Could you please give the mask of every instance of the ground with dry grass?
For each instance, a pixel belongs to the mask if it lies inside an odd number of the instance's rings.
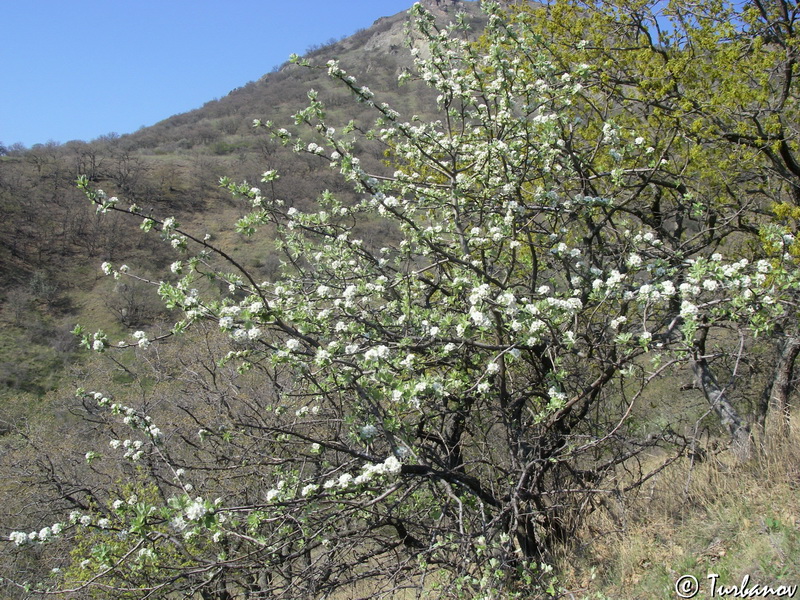
[[[701,462],[686,459],[661,472],[633,498],[615,504],[615,519],[604,513],[589,519],[579,538],[558,560],[568,598],[626,598],[676,599],[675,584],[682,575],[693,575],[699,581],[701,598],[711,591],[709,575],[718,574],[717,585],[741,585],[744,577],[749,576],[748,586],[800,585],[800,419],[795,419],[790,426],[771,422],[757,445],[759,449],[749,461],[737,464],[726,450],[710,454]]]

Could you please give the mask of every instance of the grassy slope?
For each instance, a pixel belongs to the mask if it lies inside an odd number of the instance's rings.
[[[687,458],[664,471],[641,490],[637,496],[615,506],[617,518],[614,522],[606,516],[590,519],[581,536],[559,561],[564,573],[563,579],[569,598],[624,598],[675,599],[675,581],[683,575],[693,575],[700,581],[703,598],[710,589],[709,574],[719,574],[719,584],[739,585],[747,574],[752,583],[762,585],[800,585],[800,419],[795,418],[791,431],[774,422],[769,424],[762,451],[745,464],[735,464],[728,453],[721,452],[703,462],[693,463]]]

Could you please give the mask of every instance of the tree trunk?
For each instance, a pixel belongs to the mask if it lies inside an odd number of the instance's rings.
[[[779,358],[775,368],[773,380],[767,386],[762,400],[759,405],[758,423],[763,432],[769,411],[778,411],[787,426],[790,422],[791,412],[789,399],[792,389],[792,382],[794,367],[797,358],[800,353],[800,337],[792,336],[784,340]]]
[[[708,330],[704,328],[700,330],[698,338],[695,342],[694,356],[692,366],[696,381],[713,410],[720,420],[721,425],[730,433],[732,449],[739,459],[744,460],[750,456],[751,448],[750,430],[746,420],[741,417],[728,398],[725,389],[719,385],[705,356],[705,343]]]

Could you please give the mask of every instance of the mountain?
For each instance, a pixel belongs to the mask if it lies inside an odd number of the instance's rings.
[[[233,90],[223,98],[209,102],[199,109],[174,116],[124,138],[127,144],[139,150],[157,154],[172,153],[203,147],[219,155],[249,147],[243,139],[249,136],[252,119],[257,118],[283,121],[306,103],[306,93],[312,87],[322,93],[322,98],[332,109],[346,105],[347,96],[333,86],[324,71],[305,69],[289,63],[284,64],[256,81]],[[397,86],[397,76],[413,64],[408,45],[416,41],[406,33],[407,12],[377,19],[372,25],[344,39],[315,47],[304,57],[320,67],[331,59],[339,60],[343,68],[356,74],[360,80],[375,91],[391,94],[392,100],[400,103],[400,108],[415,109],[423,107],[416,101],[418,92],[406,93]],[[482,16],[477,3],[458,0],[424,0],[424,4],[445,24],[459,12],[465,13],[476,32],[482,27]]]

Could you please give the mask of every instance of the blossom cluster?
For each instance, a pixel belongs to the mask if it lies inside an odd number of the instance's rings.
[[[142,431],[153,444],[160,444],[163,440],[163,434],[160,428],[153,423],[152,417],[141,414],[133,408],[113,401],[110,397],[99,392],[87,392],[82,389],[77,389],[76,396],[94,399],[99,407],[108,407],[113,415],[122,415],[122,422],[134,430]],[[135,461],[141,460],[144,450],[144,442],[140,440],[125,439],[125,440],[112,439],[108,444],[113,449],[124,449],[123,458]],[[87,460],[99,458],[99,453],[87,453]]]
[[[355,478],[352,474],[345,472],[335,479],[328,479],[323,483],[322,488],[326,490],[337,489],[344,490],[355,486],[359,486],[367,483],[377,476],[394,476],[400,473],[402,468],[402,464],[395,455],[390,455],[382,463],[370,464],[363,465],[361,472]]]
[[[42,527],[39,531],[32,531],[28,533],[20,531],[14,531],[9,534],[9,541],[14,542],[17,547],[35,542],[42,544],[47,542],[60,535],[65,527],[62,523],[56,523],[51,526]]]

